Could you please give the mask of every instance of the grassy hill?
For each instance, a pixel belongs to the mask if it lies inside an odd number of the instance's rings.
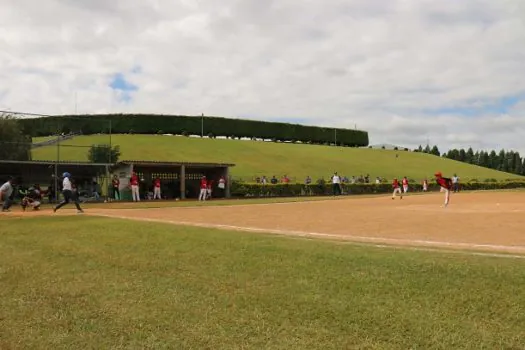
[[[349,177],[370,174],[372,178],[379,176],[388,178],[407,176],[418,181],[426,177],[431,179],[435,171],[441,171],[449,177],[456,173],[464,180],[473,179],[483,180],[491,178],[499,180],[519,177],[514,175],[425,154],[401,151],[383,150],[359,148],[349,148],[236,140],[191,138],[176,136],[146,135],[113,135],[112,140],[113,145],[120,145],[122,154],[121,159],[168,161],[217,162],[230,162],[236,164],[232,171],[232,176],[248,180],[262,175],[279,177],[286,174],[293,180],[302,181],[308,175],[315,179],[322,177],[329,178],[334,171]],[[60,160],[87,160],[88,147],[72,147],[108,143],[108,135],[93,135],[76,137],[63,143],[60,152]],[[47,146],[33,150],[33,160],[56,160],[56,146]],[[41,141],[35,138],[34,142]]]

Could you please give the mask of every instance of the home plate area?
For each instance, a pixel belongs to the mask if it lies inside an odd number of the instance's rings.
[[[337,200],[268,204],[147,209],[90,209],[87,214],[107,217],[232,230],[329,239],[401,246],[422,246],[426,247],[513,253],[525,255],[525,215],[525,194],[518,192],[478,192],[452,194],[450,205],[446,208],[442,207],[443,196],[439,194],[418,195],[406,196],[402,199],[393,200],[389,197],[351,197],[347,199]]]

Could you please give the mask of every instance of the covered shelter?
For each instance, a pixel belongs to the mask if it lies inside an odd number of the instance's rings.
[[[60,190],[62,173],[67,172],[71,173],[80,192],[87,196],[91,195],[96,186],[102,191],[108,173],[113,165],[105,163],[75,162],[61,161],[63,162],[49,161],[28,161],[0,160],[0,182],[4,181],[10,176],[15,178],[17,187],[26,188],[38,184],[43,189],[50,190],[50,199],[56,199]]]
[[[200,181],[203,176],[206,176],[207,180],[212,181],[213,197],[218,198],[230,198],[229,168],[235,166],[234,164],[218,163],[171,162],[153,161],[126,160],[116,163],[111,169],[111,173],[115,176],[119,178],[120,186],[120,190],[124,199],[131,200],[131,194],[129,189],[129,180],[134,171],[140,179],[140,189],[141,197],[152,193],[153,185],[153,181],[158,177],[161,182],[161,186],[162,198],[169,199],[174,199],[197,198],[200,190]],[[226,181],[226,185],[224,191],[218,190],[217,183],[222,176]]]

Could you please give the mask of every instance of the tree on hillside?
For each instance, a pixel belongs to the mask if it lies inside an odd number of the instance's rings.
[[[474,153],[472,148],[470,147],[469,147],[466,153],[466,156],[465,161],[468,163],[473,164],[474,162]]]
[[[100,145],[92,145],[88,153],[88,158],[90,162],[95,163],[116,163],[121,155],[120,148],[118,145],[112,148],[111,146],[106,144]]]
[[[429,145],[427,144],[423,152],[428,154],[429,153],[431,152],[431,149]]]
[[[435,155],[439,157],[440,156],[440,152],[437,146],[435,145],[434,145],[431,150],[430,153],[431,154]]]
[[[31,137],[24,134],[20,125],[16,119],[9,115],[0,115],[0,160],[13,160],[26,161],[31,159]]]

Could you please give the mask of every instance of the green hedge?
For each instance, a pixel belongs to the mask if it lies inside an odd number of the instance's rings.
[[[236,182],[232,182],[231,191],[232,197],[284,197],[307,196],[323,196],[332,194],[332,186],[328,184],[324,185],[312,184],[313,185],[293,184],[281,184],[273,185],[249,184]],[[393,191],[391,184],[343,184],[343,194],[369,194],[392,193]],[[461,184],[460,190],[483,190],[514,189],[525,188],[525,181],[515,182],[494,182],[490,183],[482,182],[474,182]],[[422,192],[422,185],[415,184],[410,186],[409,193],[414,192]],[[428,190],[432,192],[439,191],[439,186],[430,183]]]
[[[345,146],[367,146],[369,142],[368,133],[360,130],[327,128],[294,124],[213,117],[176,116],[139,114],[135,115],[113,114],[115,115],[92,115],[60,116],[31,119],[19,119],[26,133],[32,136],[45,136],[58,133],[78,133],[87,134],[108,133],[110,119],[112,132],[116,134],[128,133],[147,134],[167,133],[176,134],[201,135],[202,119],[204,127],[204,135],[213,137],[222,136],[240,138],[256,138],[269,139],[277,141],[296,141],[319,144],[334,143],[337,137],[337,144]]]

